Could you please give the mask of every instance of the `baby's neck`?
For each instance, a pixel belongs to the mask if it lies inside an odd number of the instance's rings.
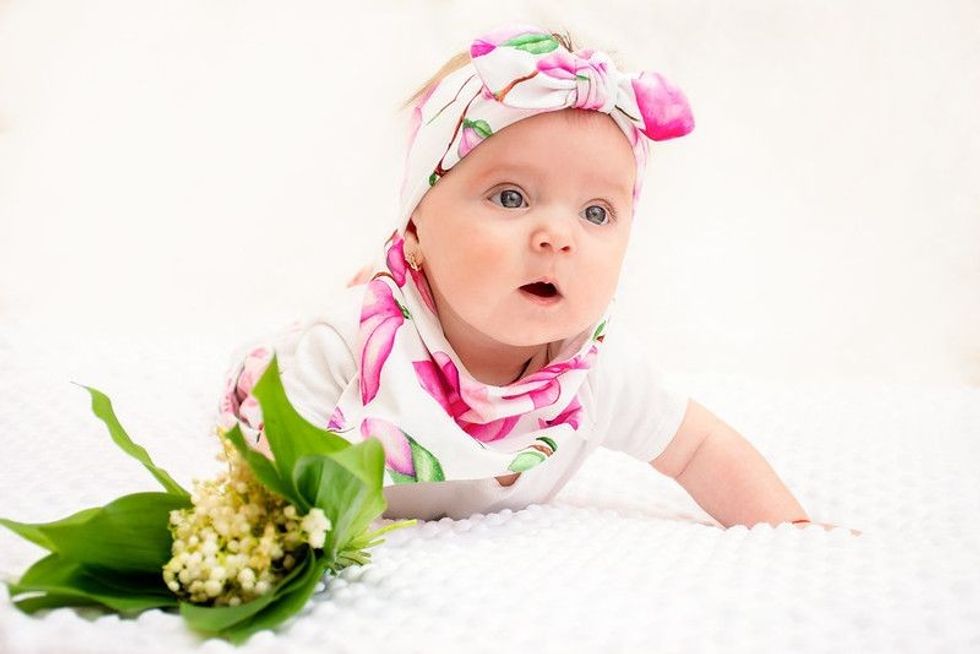
[[[548,364],[548,344],[525,346],[511,346],[499,343],[494,345],[467,343],[451,343],[455,351],[466,369],[474,379],[488,385],[505,386],[530,375]],[[553,354],[556,350],[555,345],[551,345],[550,349]]]

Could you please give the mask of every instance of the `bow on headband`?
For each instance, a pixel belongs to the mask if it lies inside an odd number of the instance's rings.
[[[606,54],[589,48],[570,53],[551,33],[531,25],[509,25],[489,32],[471,42],[469,63],[432,86],[415,107],[401,192],[400,229],[404,229],[414,208],[432,185],[485,139],[513,123],[543,112],[574,108],[598,111],[609,114],[626,135],[635,155],[636,173],[633,192],[634,210],[640,192],[647,155],[647,139],[659,141],[686,135],[695,125],[688,102],[682,92],[656,72],[621,73]]]
[[[610,113],[617,110],[623,113],[651,140],[660,141],[685,135],[693,129],[694,121],[687,101],[682,92],[656,72],[620,73],[607,54],[591,49],[581,49],[571,53],[550,34],[533,27],[520,26],[499,29],[475,40],[470,47],[471,60],[483,83],[497,101],[513,107],[553,110],[564,108],[578,108]]]

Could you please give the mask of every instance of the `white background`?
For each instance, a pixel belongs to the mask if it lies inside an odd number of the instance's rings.
[[[670,371],[736,373],[788,380],[850,379],[980,385],[980,4],[971,0],[939,2],[682,1],[630,2],[381,2],[343,9],[329,2],[143,1],[66,2],[13,0],[0,4],[0,324],[79,333],[79,348],[88,333],[206,332],[228,338],[228,347],[307,313],[324,302],[379,250],[394,221],[406,116],[397,106],[478,32],[514,19],[572,33],[577,45],[609,50],[626,70],[656,69],[682,88],[692,103],[697,126],[688,137],[654,145],[614,317],[646,331],[661,365]]]

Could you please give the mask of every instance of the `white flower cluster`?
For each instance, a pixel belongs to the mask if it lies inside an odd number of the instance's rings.
[[[322,549],[331,523],[320,508],[314,508],[304,516],[299,516],[295,507],[280,496],[271,492],[255,477],[242,457],[226,438],[220,437],[224,449],[217,458],[228,463],[228,471],[209,481],[193,480],[192,508],[170,512],[170,529],[173,536],[172,559],[163,567],[163,577],[168,587],[179,596],[194,603],[204,603],[219,606],[235,606],[268,592],[296,564],[296,552],[305,544]]]

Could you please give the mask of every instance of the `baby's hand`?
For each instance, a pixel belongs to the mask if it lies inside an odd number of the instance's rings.
[[[807,522],[805,523],[796,523],[796,527],[804,528],[810,525],[818,525],[824,527],[828,531],[838,527],[835,525],[825,523]],[[859,535],[862,533],[860,531],[852,529],[849,530],[855,535]]]

